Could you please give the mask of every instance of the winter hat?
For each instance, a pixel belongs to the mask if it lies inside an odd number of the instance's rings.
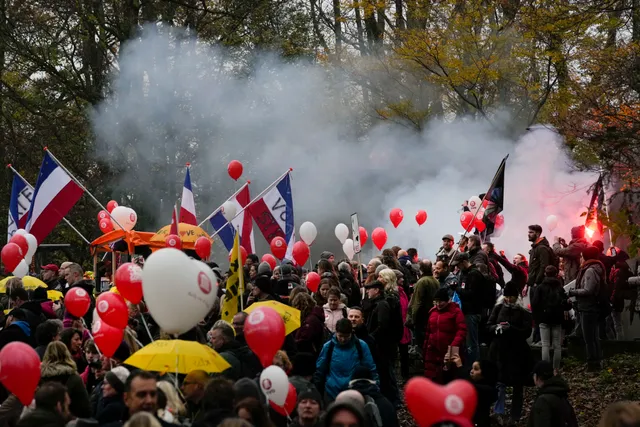
[[[131,372],[126,368],[122,366],[119,366],[114,368],[105,374],[105,379],[109,385],[113,388],[119,393],[123,393],[125,389],[125,384]]]
[[[436,292],[433,298],[434,301],[441,301],[446,302],[444,301],[449,301],[449,297],[448,290],[445,288],[441,288],[436,291]]]
[[[352,413],[357,419],[359,426],[363,426],[367,425],[366,422],[363,409],[358,406],[351,403],[345,402],[340,403],[334,403],[330,405],[324,418],[324,427],[331,427],[333,424],[333,416],[341,410],[346,410]]]
[[[512,281],[510,281],[505,284],[505,286],[503,290],[503,296],[508,297],[518,297],[519,295],[519,291],[518,286]]]
[[[260,275],[271,275],[272,271],[271,270],[270,264],[265,261],[264,261],[260,263],[257,270],[257,274]]]
[[[352,380],[372,380],[371,370],[365,366],[361,365],[358,365],[354,371],[353,375],[352,376]]]
[[[281,267],[281,275],[282,277],[287,276],[291,276],[293,272],[293,269],[291,265],[287,264],[283,264]]]
[[[233,388],[236,400],[240,401],[246,398],[253,398],[261,402],[265,403],[265,396],[260,390],[258,386],[255,381],[249,378],[242,378],[234,383]]]
[[[122,341],[118,348],[113,355],[112,358],[113,359],[123,362],[130,357],[131,353],[130,349],[126,342]]]
[[[269,294],[272,292],[271,279],[269,276],[263,275],[258,275],[254,280],[254,285],[258,288],[263,292]]]
[[[599,249],[593,246],[588,246],[590,247],[585,248],[582,254],[584,259],[587,260],[591,260],[598,259],[600,254]]]
[[[320,259],[324,259],[328,260],[331,257],[335,255],[329,251],[323,251],[320,256]]]
[[[321,395],[317,389],[313,385],[308,388],[302,391],[298,394],[298,398],[297,402],[299,403],[303,400],[311,400],[315,401],[319,404],[322,410],[323,400]]]

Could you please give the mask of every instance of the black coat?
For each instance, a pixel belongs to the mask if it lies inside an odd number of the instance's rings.
[[[533,366],[533,361],[530,347],[527,342],[532,330],[532,317],[530,313],[519,305],[508,306],[504,304],[499,304],[494,307],[487,324],[493,336],[489,351],[489,359],[498,365],[498,381],[507,385],[528,385],[532,382],[531,373]],[[508,322],[510,326],[506,329],[502,329],[502,333],[495,334],[498,324]]]
[[[28,325],[26,321],[25,323],[26,328],[19,326],[15,323],[10,325],[1,331],[0,332],[0,349],[1,349],[8,344],[15,341],[25,343],[29,345],[33,346],[35,340],[33,338],[33,332]]]
[[[122,414],[126,412],[126,407],[122,395],[117,395],[115,396],[103,397],[98,403],[95,415],[95,418],[101,426],[104,425],[119,421],[122,417]]]
[[[476,314],[482,314],[482,306],[485,276],[472,264],[468,269],[460,271],[458,279],[459,284],[456,290],[461,300],[462,310],[465,315]]]
[[[384,295],[380,295],[374,299],[365,299],[363,302],[363,308],[368,332],[378,344],[377,349],[380,357],[396,348],[396,347],[388,344],[392,342],[391,319],[391,310],[389,304],[385,299]]]
[[[17,427],[63,427],[67,424],[62,416],[57,412],[49,411],[41,409],[36,409],[28,413],[17,422]]]
[[[545,277],[541,284],[532,292],[531,299],[531,306],[534,320],[538,325],[542,323],[549,325],[562,325],[564,321],[564,312],[570,310],[570,304],[561,282],[556,278]],[[560,301],[560,305],[553,303],[557,300]]]
[[[350,389],[355,390],[361,393],[363,397],[370,397],[375,403],[378,408],[383,427],[399,427],[399,423],[396,410],[392,403],[381,393],[379,387],[375,382],[367,380],[359,380],[357,381],[351,381],[349,385]]]
[[[463,366],[456,369],[455,374],[456,378],[466,380],[472,384],[476,390],[477,400],[477,404],[473,419],[473,422],[476,427],[491,427],[491,422],[490,415],[492,406],[496,401],[498,397],[497,390],[495,382],[491,382],[484,379],[477,381],[472,380],[469,376],[469,371],[467,367]]]
[[[560,377],[552,377],[544,382],[543,386],[539,389],[537,397],[532,407],[528,422],[528,427],[555,427],[578,426],[574,410],[568,400],[568,396],[569,388],[566,382]]]
[[[544,276],[544,271],[547,266],[552,264],[552,250],[546,237],[543,237],[539,242],[533,243],[530,252],[529,251],[530,256],[528,274],[528,280],[527,284],[531,286],[542,283]]]
[[[250,350],[248,346],[242,344],[235,340],[227,343],[221,348],[217,352],[232,366],[222,373],[224,376],[233,381],[237,381],[239,379],[244,377],[249,378],[254,378],[262,369],[261,363],[255,354]]]

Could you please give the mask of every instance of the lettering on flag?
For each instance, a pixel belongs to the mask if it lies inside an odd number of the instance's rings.
[[[230,275],[227,281],[224,303],[222,309],[221,318],[231,323],[233,318],[238,312],[238,308],[239,296],[242,297],[243,291],[242,280],[243,268],[240,264],[240,252],[239,233],[235,233],[234,244],[232,251],[230,263]]]

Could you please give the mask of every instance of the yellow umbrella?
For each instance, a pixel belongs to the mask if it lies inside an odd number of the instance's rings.
[[[250,313],[254,310],[260,307],[269,307],[275,310],[283,319],[285,326],[285,331],[287,335],[301,327],[301,315],[300,311],[294,308],[276,301],[270,300],[268,301],[257,302],[252,304],[244,310],[246,313]]]
[[[230,367],[229,363],[220,355],[208,346],[193,341],[175,340],[158,340],[148,345],[131,355],[124,363],[145,370],[159,372],[175,372],[183,374],[187,374],[194,370],[203,370],[209,373],[218,373],[224,371]]]
[[[58,301],[63,298],[63,296],[62,292],[54,290],[48,290],[47,293],[47,298],[53,301]]]
[[[26,290],[33,290],[39,287],[47,288],[47,285],[41,280],[31,276],[25,276],[21,279],[23,284],[23,285]],[[14,278],[11,276],[0,281],[0,293],[6,293],[6,284],[10,278]]]
[[[178,228],[178,232],[179,236],[183,243],[194,243],[198,238],[203,236],[209,238],[209,236],[206,231],[201,228],[200,227],[184,223],[179,223]],[[158,231],[150,240],[154,242],[164,242],[166,238],[170,233],[171,225],[167,225]]]

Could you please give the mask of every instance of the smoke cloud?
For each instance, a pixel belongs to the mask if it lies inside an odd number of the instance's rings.
[[[350,224],[350,215],[357,211],[361,225],[370,232],[380,225],[389,232],[388,246],[417,247],[423,257],[434,257],[443,234],[460,232],[459,212],[462,201],[486,191],[503,156],[511,154],[506,167],[505,232],[494,242],[510,254],[528,251],[527,226],[535,222],[544,226],[546,216],[556,214],[561,222],[556,232],[568,237],[569,227],[580,222],[579,216],[588,202],[587,187],[597,179],[589,174],[572,172],[572,166],[561,146],[562,140],[554,131],[538,127],[516,140],[504,136],[510,124],[507,119],[491,125],[481,121],[430,122],[420,134],[404,126],[380,121],[371,125],[371,111],[361,109],[361,95],[342,72],[302,62],[283,62],[265,53],[239,60],[228,52],[189,39],[146,30],[141,38],[122,48],[118,71],[113,77],[113,93],[93,112],[92,121],[97,142],[96,156],[117,168],[118,178],[112,184],[113,194],[136,209],[142,218],[138,229],[153,230],[171,222],[170,210],[181,194],[185,162],[192,162],[191,174],[198,218],[203,219],[240,186],[229,178],[225,169],[231,159],[241,160],[254,197],[290,167],[294,169],[292,179],[296,228],[305,221],[312,221],[318,229],[318,237],[311,249],[314,261],[324,249],[342,256],[341,246],[333,234],[336,223]],[[388,216],[393,207],[402,208],[406,217],[398,229],[393,229]],[[429,219],[421,228],[413,220],[418,209],[426,209]],[[259,255],[269,250],[267,244],[255,228]],[[369,242],[364,248],[363,262],[377,252]],[[225,254],[221,248],[217,254],[220,260]]]

